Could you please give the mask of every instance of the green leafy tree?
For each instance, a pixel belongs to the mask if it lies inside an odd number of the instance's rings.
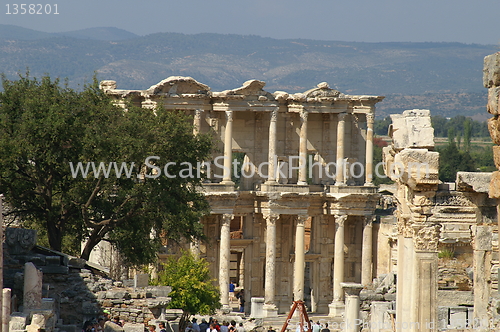
[[[456,145],[455,141],[451,141],[447,146],[443,148],[438,150],[440,154],[440,159],[439,176],[440,180],[448,182],[455,181],[457,172],[462,171],[471,172],[476,170],[474,161],[470,155],[468,151],[460,151]]]
[[[203,259],[197,258],[188,252],[183,252],[180,257],[169,257],[166,263],[162,264],[162,269],[158,274],[158,278],[155,283],[159,285],[166,285],[171,286],[172,290],[170,294],[171,300],[169,304],[169,308],[183,309],[183,314],[180,321],[180,331],[184,331],[187,321],[191,315],[197,314],[208,315],[213,314],[215,310],[221,307],[220,300],[220,293],[218,287],[214,286],[208,267],[208,263]]]
[[[109,97],[100,90],[96,81],[77,92],[46,76],[39,80],[26,75],[13,82],[2,77],[3,91],[0,95],[0,188],[11,208],[9,213],[47,234],[47,242],[53,250],[79,252],[80,244],[84,241],[81,257],[87,259],[95,246],[101,241],[109,241],[123,253],[128,263],[138,265],[156,261],[156,253],[163,239],[204,238],[199,218],[208,211],[208,203],[196,189],[203,179],[203,171],[198,178],[198,162],[208,159],[212,141],[208,135],[193,135],[191,121],[181,113],[168,111],[161,108],[150,110],[130,106],[126,111],[113,105]],[[187,168],[180,163],[192,164],[192,177],[178,176]],[[162,166],[168,162],[176,163],[167,170],[175,177],[166,177]],[[146,162],[151,155],[156,157]]]

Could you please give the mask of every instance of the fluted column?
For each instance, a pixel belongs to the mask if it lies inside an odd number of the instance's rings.
[[[304,110],[300,111],[301,125],[300,131],[299,150],[299,170],[298,185],[307,185],[307,132],[308,112]]]
[[[373,221],[373,216],[366,216],[365,219],[363,231],[362,244],[361,281],[362,285],[366,286],[372,283],[373,270],[372,263],[372,251],[373,239],[372,241],[373,227],[372,223]]]
[[[224,138],[224,162],[223,179],[222,183],[230,185],[233,184],[231,177],[232,150],[232,140],[233,118],[233,111],[226,111],[226,124]]]
[[[203,111],[199,109],[195,111],[193,123],[193,134],[196,135],[200,132],[201,126],[201,115]]]
[[[304,300],[304,281],[305,259],[305,222],[309,216],[306,215],[298,215],[297,218],[296,232],[295,245],[295,253],[294,276],[294,300]]]
[[[220,255],[219,266],[219,283],[221,298],[220,300],[222,305],[223,310],[225,309],[229,309],[229,276],[230,254],[230,223],[234,216],[233,214],[224,214],[222,220],[221,224],[220,237]]]
[[[345,121],[346,113],[338,113],[337,136],[337,156],[336,167],[337,165],[336,172],[336,185],[345,185],[344,170],[345,165],[344,164],[344,148],[345,126]]]
[[[269,165],[268,174],[268,178],[266,182],[270,184],[276,184],[276,168],[277,158],[276,154],[277,132],[277,121],[278,109],[276,109],[271,112],[270,116],[269,137],[269,146],[268,159]]]
[[[366,116],[367,125],[366,138],[366,146],[365,179],[365,186],[372,186],[373,184],[373,137],[374,117],[374,113],[367,113]]]
[[[276,275],[275,271],[276,259],[276,222],[279,218],[279,214],[265,214],[264,217],[266,220],[266,257],[265,280],[265,293],[264,312],[266,317],[277,316],[277,309],[275,303],[275,295]]]
[[[345,223],[347,219],[348,215],[335,215],[335,232],[334,255],[333,287],[333,302],[329,305],[330,309],[330,316],[336,317],[340,316],[344,309],[344,305],[343,303],[344,297],[343,290],[341,284],[344,280],[344,245]]]

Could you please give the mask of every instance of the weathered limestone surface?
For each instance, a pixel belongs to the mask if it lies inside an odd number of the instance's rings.
[[[490,88],[500,86],[500,52],[494,53],[496,54],[489,55],[484,58],[483,77],[483,83],[486,88]]]
[[[29,262],[25,264],[24,277],[24,311],[27,312],[31,309],[37,309],[41,308],[42,298],[42,279],[43,275],[42,272],[37,269],[33,263]]]
[[[3,291],[2,298],[3,296],[2,305],[2,331],[8,331],[9,327],[10,318],[11,312],[11,302],[12,290],[9,288],[4,288]]]
[[[393,145],[395,150],[401,150],[407,148],[423,148],[434,149],[434,129],[431,124],[430,117],[430,110],[413,109],[415,110],[407,110],[400,114],[392,114],[391,118],[393,122],[389,129],[389,134],[393,139]]]
[[[492,174],[491,172],[457,172],[456,184],[457,188],[456,189],[460,191],[469,191],[481,193],[488,193]]]
[[[489,196],[492,198],[500,198],[500,171],[496,171],[492,173],[492,175],[489,190]]]

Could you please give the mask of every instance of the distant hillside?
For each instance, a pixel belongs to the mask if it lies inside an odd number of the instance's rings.
[[[247,79],[259,79],[265,81],[267,91],[285,90],[291,92],[302,92],[323,81],[329,82],[330,86],[348,94],[371,94],[388,96],[378,109],[379,114],[400,112],[409,108],[430,108],[433,113],[443,115],[484,113],[486,89],[482,87],[482,66],[484,56],[497,51],[498,46],[454,43],[365,43],[307,40],[281,40],[251,36],[212,34],[187,35],[176,33],[160,33],[139,37],[122,30],[111,28],[88,29],[67,33],[57,37],[27,29],[15,29],[10,26],[0,25],[0,71],[12,78],[29,67],[32,75],[39,76],[48,73],[52,76],[67,77],[72,87],[90,81],[94,72],[98,72],[98,79],[116,79],[119,88],[130,89],[144,89],[171,75],[190,76],[208,85],[215,91],[239,87]]]
[[[135,34],[128,31],[112,27],[108,27],[104,28],[100,28],[90,28],[86,29],[67,32],[57,33],[57,35],[65,36],[70,37],[81,39],[102,40],[112,41],[130,39],[140,37]]]

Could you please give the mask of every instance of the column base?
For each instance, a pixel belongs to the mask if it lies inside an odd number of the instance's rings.
[[[232,308],[227,304],[225,304],[219,309],[222,314],[228,314],[232,312]]]
[[[329,309],[329,317],[340,317],[344,314],[345,310],[345,306],[344,302],[338,301],[334,301],[328,305]]]
[[[278,315],[278,309],[275,304],[264,304],[263,307],[264,317],[277,317]]]

